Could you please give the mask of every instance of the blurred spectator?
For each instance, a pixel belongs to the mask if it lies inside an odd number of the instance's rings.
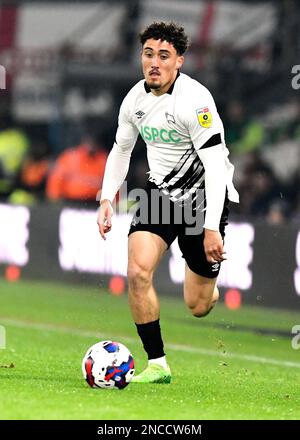
[[[262,123],[257,120],[250,119],[246,116],[244,107],[241,102],[237,101],[230,102],[226,112],[224,124],[225,130],[225,137],[227,145],[231,153],[235,154],[246,153],[258,149],[262,144],[264,137],[264,129]]]
[[[46,183],[50,167],[49,148],[47,143],[42,139],[38,139],[32,142],[28,156],[23,163],[20,172],[17,189],[13,191],[9,198],[9,202],[16,204],[24,204],[29,205],[34,204],[38,199],[44,199]]]
[[[23,164],[21,169],[19,186],[25,190],[30,192],[36,199],[40,199],[44,198],[47,178],[50,168],[49,148],[47,142],[43,139],[36,139],[32,143],[29,155],[25,160]]]
[[[56,161],[53,169],[50,173],[47,183],[46,190],[47,197],[51,200],[62,200],[74,202],[95,202],[97,192],[101,186],[107,157],[107,153],[103,148],[101,139],[97,136],[91,135],[87,135],[82,139],[82,143],[76,147],[68,149],[59,156]]]
[[[274,108],[271,114],[271,125],[269,129],[269,134],[270,142],[274,144],[279,143],[286,141],[296,140],[300,140],[300,103],[298,98],[291,98],[289,100]]]
[[[251,205],[249,214],[253,216],[259,216],[259,217],[267,215],[270,206],[280,195],[280,191],[278,183],[271,168],[265,167],[256,170],[251,176],[251,180],[254,197]]]
[[[280,225],[285,224],[288,218],[289,210],[288,204],[285,201],[281,200],[275,200],[270,206],[267,215],[266,219],[269,224],[274,225]]]
[[[240,204],[238,208],[239,214],[255,217],[262,217],[267,215],[271,204],[282,196],[284,191],[277,180],[270,166],[264,162],[258,152],[247,153],[245,157],[244,168],[242,174],[243,178],[241,180],[239,185],[240,199]]]
[[[13,121],[10,115],[6,115],[0,119],[0,198],[4,199],[15,189],[20,169],[23,162],[28,152],[29,142],[23,131],[15,126]]]

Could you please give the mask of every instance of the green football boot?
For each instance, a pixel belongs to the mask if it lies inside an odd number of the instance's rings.
[[[171,372],[169,367],[165,368],[160,365],[152,363],[148,365],[148,366],[145,370],[138,375],[132,378],[132,382],[139,383],[170,383],[171,381]]]

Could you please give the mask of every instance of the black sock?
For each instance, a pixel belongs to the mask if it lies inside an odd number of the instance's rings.
[[[136,324],[137,331],[142,341],[145,350],[148,356],[148,359],[154,359],[165,356],[163,343],[161,335],[161,331],[159,322],[159,318],[158,320],[151,322],[143,324]]]

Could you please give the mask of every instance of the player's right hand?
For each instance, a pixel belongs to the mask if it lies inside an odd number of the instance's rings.
[[[219,231],[210,230],[205,228],[204,237],[204,248],[206,256],[207,261],[212,264],[216,263],[216,262],[220,263],[224,260],[226,260],[226,253],[224,250],[222,237]]]
[[[100,234],[103,239],[106,240],[106,238],[105,234],[109,232],[112,228],[112,224],[111,220],[113,213],[113,209],[111,203],[108,199],[106,199],[101,201],[100,206],[98,210],[97,223],[98,223],[99,231]]]

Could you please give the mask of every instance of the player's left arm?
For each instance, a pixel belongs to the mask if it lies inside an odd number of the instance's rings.
[[[205,182],[206,208],[204,228],[204,248],[206,255],[207,261],[211,263],[220,262],[226,259],[223,244],[223,240],[219,231],[220,221],[225,201],[227,182],[227,168],[226,161],[227,155],[224,140],[224,134],[223,125],[216,109],[214,101],[210,93],[206,90],[199,103],[194,105],[193,111],[189,119],[189,130],[192,142],[205,170]]]

